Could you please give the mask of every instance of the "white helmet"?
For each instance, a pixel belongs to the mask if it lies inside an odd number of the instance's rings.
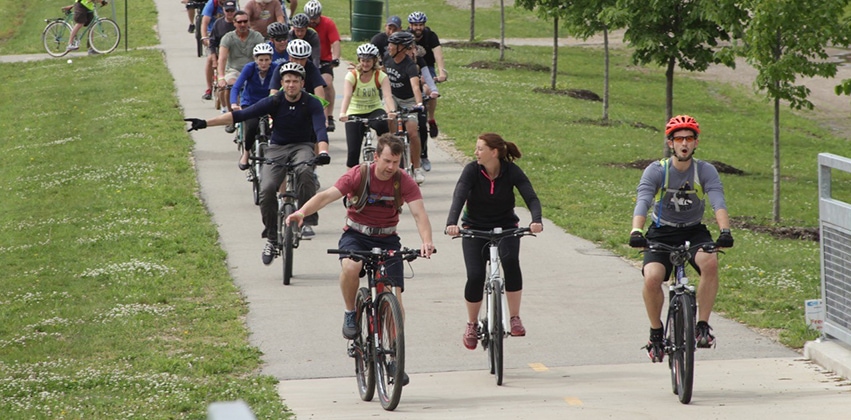
[[[378,48],[374,45],[370,43],[360,45],[357,49],[357,56],[361,57],[362,56],[368,56],[377,57],[379,53]]]
[[[300,59],[309,58],[312,52],[312,48],[310,44],[306,41],[301,39],[294,39],[288,43],[286,50],[290,57]]]
[[[260,43],[255,46],[253,50],[253,56],[255,57],[259,55],[273,55],[273,50],[272,46],[267,43]]]
[[[305,71],[304,67],[296,63],[292,62],[286,62],[279,67],[279,73],[282,78],[285,74],[290,73],[298,74],[303,80],[305,77]]]
[[[305,4],[304,8],[304,12],[310,19],[314,19],[320,16],[322,12],[322,7],[320,2],[316,0],[310,0]]]

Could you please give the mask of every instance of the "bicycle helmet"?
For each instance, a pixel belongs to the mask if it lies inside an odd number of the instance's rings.
[[[408,22],[411,24],[425,24],[427,21],[427,17],[425,13],[418,11],[416,11],[409,14],[408,18]]]
[[[256,57],[259,55],[273,55],[273,50],[272,46],[267,43],[261,43],[256,45],[253,49],[253,56]]]
[[[360,45],[357,49],[357,55],[359,58],[378,57],[379,53],[378,48],[374,45],[370,43]]]
[[[291,73],[298,74],[303,80],[305,77],[305,71],[304,67],[296,63],[292,62],[286,62],[280,66],[279,71],[281,78],[287,73]]]
[[[289,28],[285,23],[278,22],[274,22],[267,26],[267,33],[270,38],[283,38],[288,36]]]
[[[304,8],[304,12],[310,19],[314,19],[320,16],[322,12],[322,7],[320,2],[315,0],[310,0],[305,4]]]
[[[677,115],[669,120],[666,125],[665,132],[666,136],[670,136],[674,132],[678,130],[685,129],[692,130],[697,136],[700,132],[699,125],[696,120],[692,117],[687,115]]]
[[[299,13],[295,15],[289,20],[293,28],[307,28],[309,25],[309,18],[306,14],[302,13]]]
[[[414,41],[414,35],[409,32],[404,31],[400,31],[394,33],[390,35],[388,39],[388,43],[402,45],[407,47],[412,45]]]
[[[309,58],[312,52],[312,48],[310,44],[306,41],[301,39],[294,39],[288,43],[286,50],[288,54],[291,58],[302,59]]]

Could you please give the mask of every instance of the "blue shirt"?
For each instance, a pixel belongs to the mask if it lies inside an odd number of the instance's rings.
[[[207,16],[211,18],[210,22],[207,29],[208,34],[212,29],[213,25],[219,16],[223,16],[224,12],[222,5],[224,0],[219,1],[215,0],[208,0],[204,7],[202,11],[202,16]],[[214,3],[218,3],[219,4],[214,6]]]
[[[244,66],[230,93],[230,103],[237,103],[240,92],[242,96],[240,106],[245,107],[252,105],[269,96],[270,84],[273,74],[277,71],[277,67],[271,66],[267,71],[265,77],[261,79],[259,70],[257,66],[256,62],[250,62]]]

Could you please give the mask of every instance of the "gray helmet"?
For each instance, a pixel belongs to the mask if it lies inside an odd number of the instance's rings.
[[[305,71],[304,67],[296,63],[292,62],[286,62],[280,66],[279,71],[281,78],[287,73],[291,73],[298,74],[303,80],[305,77]]]
[[[288,54],[291,58],[295,58],[300,59],[309,58],[312,52],[312,48],[310,44],[306,41],[301,39],[294,39],[288,43],[286,50]]]
[[[402,45],[407,47],[412,45],[414,41],[414,36],[410,32],[404,31],[400,31],[394,33],[390,35],[388,39],[388,43]]]
[[[307,28],[309,25],[309,18],[306,14],[302,13],[299,13],[295,15],[289,20],[293,28]]]
[[[305,4],[304,8],[304,12],[310,19],[314,19],[320,16],[322,12],[322,6],[320,2],[316,0],[310,0]]]
[[[270,38],[282,38],[287,36],[289,31],[288,26],[284,23],[278,22],[274,22],[267,26],[267,33]]]

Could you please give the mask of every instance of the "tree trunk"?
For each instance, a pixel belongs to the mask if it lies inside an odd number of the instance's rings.
[[[470,0],[470,29],[469,42],[473,42],[475,38],[475,0]]]
[[[610,61],[609,52],[608,31],[606,26],[603,30],[604,46],[604,84],[603,107],[603,113],[602,118],[603,122],[608,121],[609,95],[609,70]]]
[[[780,184],[781,179],[780,170],[780,126],[779,122],[780,118],[780,99],[775,97],[774,104],[774,116],[773,139],[774,160],[773,163],[773,221],[776,223],[780,223]],[[779,85],[779,81],[775,84]]]
[[[673,117],[673,93],[674,71],[676,62],[676,58],[670,58],[667,66],[666,73],[666,115],[665,124]],[[664,157],[671,157],[671,152],[667,145],[667,139],[664,137],[663,142]]]
[[[499,61],[504,61],[505,43],[505,17],[504,0],[500,0],[500,50]]]
[[[554,26],[553,49],[551,71],[551,89],[554,90],[556,89],[556,85],[558,65],[558,16],[554,16]]]

